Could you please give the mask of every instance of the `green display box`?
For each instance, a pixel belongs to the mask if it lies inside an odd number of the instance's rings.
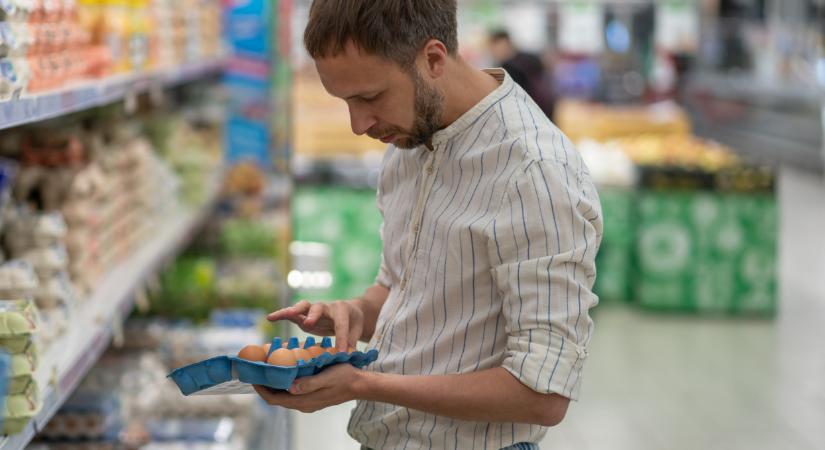
[[[633,273],[631,263],[636,234],[634,213],[635,191],[631,189],[606,187],[599,190],[604,224],[604,232],[601,246],[596,260],[597,274],[594,291],[599,297],[601,303],[628,302],[632,300],[633,290],[632,279]]]
[[[380,265],[382,246],[380,231],[382,219],[375,200],[375,191],[370,189],[360,189],[337,186],[302,186],[297,188],[293,196],[292,208],[293,218],[293,238],[298,241],[319,242],[329,245],[331,249],[331,270],[333,277],[333,284],[330,289],[298,292],[295,298],[307,297],[318,300],[350,299],[359,296],[374,282]]]
[[[635,298],[639,305],[649,309],[715,313],[772,315],[776,312],[778,215],[775,196],[765,193],[723,193],[707,191],[661,192],[643,191],[638,194],[637,211],[638,224],[634,254],[635,270],[634,282]]]

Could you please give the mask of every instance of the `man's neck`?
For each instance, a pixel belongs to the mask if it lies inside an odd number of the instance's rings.
[[[451,62],[450,75],[445,81],[443,88],[445,99],[444,105],[443,124],[445,128],[454,122],[499,87],[499,82],[490,75],[471,66],[459,58]]]

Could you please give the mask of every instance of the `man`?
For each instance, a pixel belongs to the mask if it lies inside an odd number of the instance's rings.
[[[349,434],[366,448],[448,448],[471,449],[534,448],[548,428],[563,420],[570,399],[576,399],[593,325],[587,311],[598,302],[590,290],[595,278],[594,261],[602,233],[599,201],[587,170],[571,144],[503,70],[480,71],[469,66],[457,53],[456,0],[315,0],[311,9],[304,42],[329,93],[347,101],[353,132],[389,143],[379,180],[378,205],[383,215],[383,260],[376,282],[361,298],[333,303],[300,303],[270,314],[270,321],[289,320],[314,335],[335,335],[339,351],[361,340],[379,351],[378,360],[362,371],[345,364],[329,368],[315,376],[298,379],[287,393],[257,387],[258,393],[271,404],[307,412],[358,399],[349,424]]]
[[[508,32],[504,30],[497,30],[490,33],[489,41],[490,51],[493,58],[512,78],[518,85],[522,87],[548,117],[552,120],[556,101],[553,89],[551,72],[547,69],[541,59],[533,54],[518,50],[513,43]]]

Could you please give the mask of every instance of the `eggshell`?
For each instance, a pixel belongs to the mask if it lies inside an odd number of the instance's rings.
[[[311,361],[312,357],[311,353],[307,350],[302,348],[296,348],[292,350],[296,360],[302,360],[306,362]]]
[[[265,343],[267,344],[263,344],[261,347],[268,356],[269,352],[271,345],[270,343]]]
[[[255,345],[248,345],[241,350],[238,354],[238,357],[250,361],[255,361],[262,362],[266,360],[267,356],[266,352],[259,346]]]
[[[310,354],[313,358],[317,357],[326,352],[326,349],[325,349],[318,345],[314,345],[306,349]]]
[[[267,361],[270,365],[285,366],[295,366],[297,361],[295,355],[292,351],[287,349],[282,348],[274,351],[269,357]]]

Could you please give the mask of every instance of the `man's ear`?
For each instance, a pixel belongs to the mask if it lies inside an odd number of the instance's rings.
[[[442,77],[444,73],[448,58],[450,57],[445,45],[440,41],[436,39],[432,39],[427,41],[419,52],[417,59],[417,64],[419,69],[419,73],[424,77],[428,77],[432,80]]]

